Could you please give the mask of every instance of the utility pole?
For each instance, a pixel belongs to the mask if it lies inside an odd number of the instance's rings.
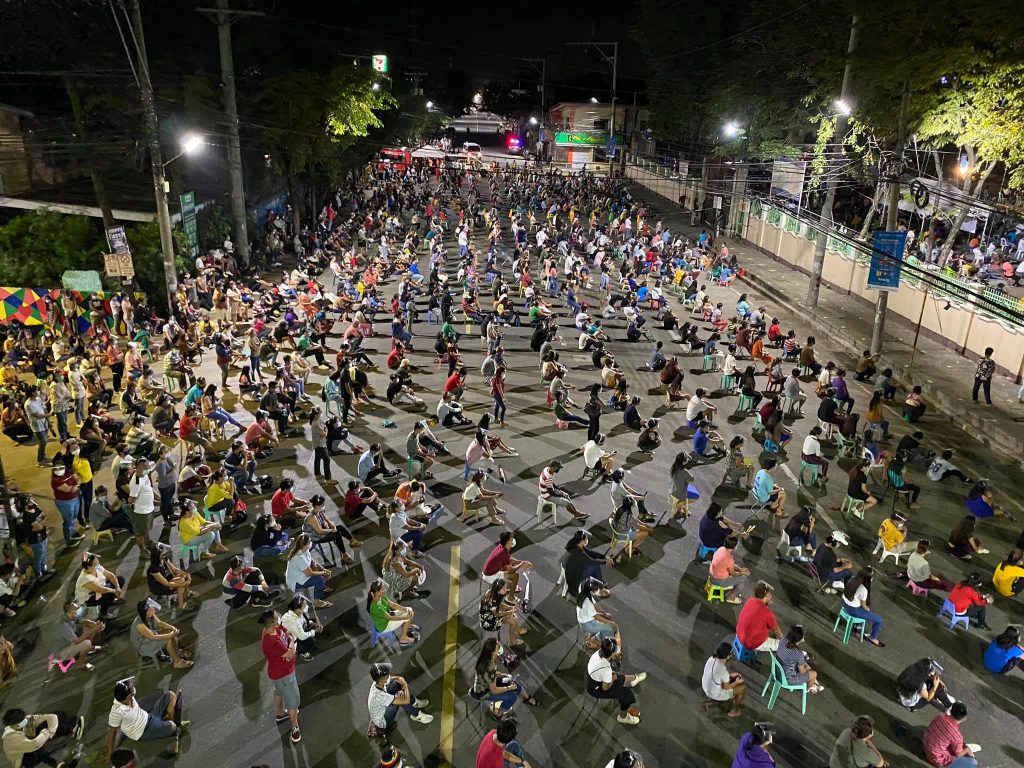
[[[905,145],[907,141],[907,128],[910,97],[909,84],[904,80],[899,117],[896,152],[888,188],[888,203],[886,229],[894,232],[898,227],[898,205],[901,187],[900,180],[903,170]],[[873,355],[879,353],[882,347],[888,296],[888,291],[879,291],[876,303],[870,349]]]
[[[523,60],[532,65],[536,71],[536,65],[540,63],[540,72],[541,78],[537,90],[540,95],[540,108],[541,116],[540,121],[543,125],[544,120],[545,108],[546,76],[546,58],[524,58]]]
[[[167,286],[168,313],[173,310],[173,297],[177,284],[174,248],[170,218],[167,202],[167,188],[159,141],[159,132],[142,23],[140,0],[130,0],[132,15],[132,32],[137,59],[137,72],[145,116],[145,122],[151,165],[164,271]]]
[[[609,137],[614,140],[615,133],[617,77],[618,42],[567,42],[567,46],[593,46],[603,58],[612,68],[611,113],[609,124]],[[611,174],[614,164],[614,157],[609,157],[609,174]],[[611,45],[612,51],[611,56],[604,49]]]
[[[232,11],[227,0],[215,0],[217,8],[197,8],[198,12],[209,18],[215,18],[218,30],[223,102],[228,124],[227,156],[231,188],[231,207],[235,233],[234,246],[243,263],[248,264],[249,254],[243,171],[241,156],[231,32],[231,24],[244,17],[265,16],[261,11]]]
[[[852,19],[847,55],[842,82],[834,135],[830,150],[839,162],[833,168],[833,156],[826,157],[826,191],[825,200],[820,213],[819,230],[816,240],[806,302],[807,307],[814,307],[818,305],[821,277],[828,236],[833,224],[833,210],[835,202],[838,177],[842,170],[842,161],[844,157],[843,144],[848,122],[852,56],[856,48],[858,33],[858,19],[856,15]]]

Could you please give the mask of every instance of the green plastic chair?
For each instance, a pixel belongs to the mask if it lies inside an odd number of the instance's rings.
[[[805,471],[809,471],[811,474],[811,483],[813,484],[818,482],[820,467],[818,464],[808,462],[801,460],[799,475],[799,481],[802,486],[804,483],[804,475]]]
[[[710,603],[713,602],[725,602],[726,592],[726,588],[723,586],[712,585],[709,579],[705,585],[706,600]]]
[[[834,626],[833,633],[838,629],[840,621],[845,619],[846,623],[843,640],[843,644],[848,644],[852,631],[855,627],[859,629],[860,633],[860,639],[863,643],[866,624],[866,620],[849,615],[844,608],[841,607]]]
[[[802,694],[801,714],[806,715],[808,687],[806,682],[799,685],[790,684],[787,679],[784,668],[778,660],[774,652],[768,652],[771,660],[771,670],[761,694],[763,698],[771,686],[772,690],[767,705],[767,709],[772,710],[781,690],[798,691]]]
[[[718,370],[718,356],[713,354],[711,355],[703,355],[703,371],[705,372]]]
[[[737,409],[738,412],[747,412],[754,408],[754,397],[740,393]]]

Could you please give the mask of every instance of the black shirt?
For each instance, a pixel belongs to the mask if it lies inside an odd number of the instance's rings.
[[[578,596],[579,588],[583,578],[583,572],[588,566],[605,562],[605,557],[595,550],[588,547],[581,548],[577,547],[569,551],[564,567],[565,577],[568,593],[574,597]]]
[[[833,398],[827,397],[824,398],[819,406],[817,413],[819,420],[828,422],[834,419],[838,409],[838,405]]]
[[[835,568],[838,564],[838,559],[833,548],[825,544],[820,544],[815,552],[813,561],[821,582],[828,581],[833,573]]]

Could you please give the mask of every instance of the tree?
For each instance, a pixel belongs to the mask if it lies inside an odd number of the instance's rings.
[[[82,216],[70,216],[47,210],[37,210],[16,217],[0,228],[0,252],[5,255],[0,261],[0,284],[13,287],[59,287],[62,273],[67,270],[102,270],[102,253],[107,249],[95,219]]]

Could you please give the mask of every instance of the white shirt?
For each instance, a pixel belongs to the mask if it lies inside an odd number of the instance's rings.
[[[594,620],[596,616],[596,608],[592,599],[588,598],[584,602],[582,606],[578,606],[576,610],[578,623],[583,624]]]
[[[730,675],[725,664],[713,656],[706,661],[702,677],[702,687],[705,694],[711,699],[718,701],[730,699],[729,695],[721,685],[729,681]]]
[[[738,373],[736,357],[730,353],[726,355],[723,369],[725,374],[732,375]]]
[[[701,399],[697,395],[693,395],[687,404],[686,413],[686,417],[688,421],[695,421],[705,409],[705,407]]]
[[[583,454],[585,466],[592,469],[597,466],[603,453],[602,448],[593,440],[589,440],[583,447]]]
[[[134,475],[129,483],[129,496],[135,499],[133,510],[136,514],[146,515],[151,514],[154,510],[154,493],[151,480],[149,474],[146,474],[141,477]]]
[[[314,636],[315,632],[304,628],[305,623],[302,617],[290,609],[281,616],[281,623],[287,630],[291,636],[298,640],[305,640]]]
[[[384,728],[385,724],[384,717],[386,710],[393,702],[396,696],[377,686],[376,684],[372,684],[369,692],[367,701],[370,721],[379,728]]]
[[[933,481],[940,481],[944,472],[951,469],[954,469],[954,465],[947,461],[941,458],[933,461],[930,465],[926,473],[928,478]]]
[[[591,657],[588,663],[587,671],[590,678],[599,683],[611,683],[613,679],[613,674],[610,661],[604,658],[600,655],[600,651],[596,651]]]
[[[869,596],[867,588],[862,585],[857,588],[852,600],[848,599],[844,593],[843,598],[845,605],[854,608],[862,607],[863,603],[867,600]]]
[[[482,490],[476,483],[472,483],[467,486],[462,495],[463,500],[467,502],[473,502],[481,495]]]
[[[131,740],[138,741],[143,735],[148,719],[148,713],[139,704],[137,700],[133,697],[130,705],[126,705],[114,699],[108,718],[108,726],[115,728],[119,728],[125,737]]]
[[[813,435],[807,435],[804,440],[802,447],[802,454],[812,456],[820,456],[822,455],[820,443]]]
[[[285,578],[285,582],[289,588],[294,588],[295,585],[305,583],[309,578],[305,572],[312,565],[312,555],[310,551],[296,553],[287,563]]]

